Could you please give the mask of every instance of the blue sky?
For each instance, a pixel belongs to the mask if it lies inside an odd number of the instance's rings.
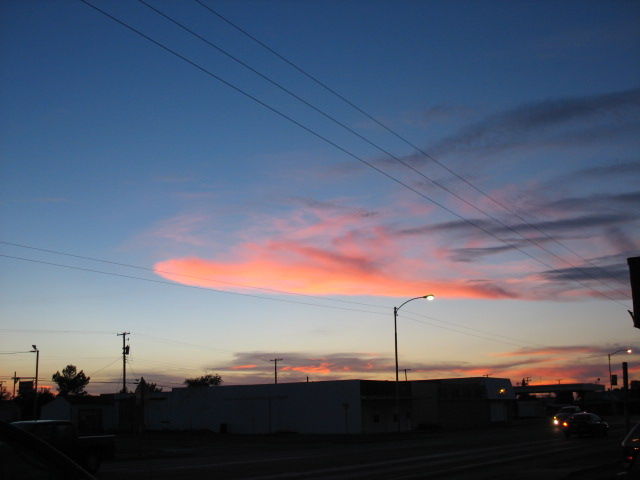
[[[638,255],[640,83],[640,6],[635,2],[304,1],[75,1],[0,2],[0,297],[2,380],[33,375],[32,343],[41,350],[40,384],[70,363],[91,376],[90,393],[114,391],[121,380],[119,333],[130,332],[129,379],[143,377],[168,388],[207,372],[220,373],[227,384],[272,382],[274,358],[282,358],[280,382],[343,378],[394,379],[392,307],[419,295],[435,294],[436,302],[415,301],[401,309],[399,332],[400,369],[408,368],[412,379],[488,375],[541,382],[607,380],[607,354],[635,344],[626,258]],[[636,354],[624,356],[635,375]]]

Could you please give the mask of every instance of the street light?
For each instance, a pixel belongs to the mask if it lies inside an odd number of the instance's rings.
[[[610,392],[613,392],[612,391],[612,380],[611,361],[611,357],[616,354],[621,352],[625,352],[629,354],[632,353],[632,349],[621,349],[609,354],[608,355],[609,372],[610,388]],[[611,397],[611,393],[610,394]]]
[[[397,422],[398,432],[400,432],[400,421],[399,398],[399,375],[398,354],[397,331],[397,320],[398,312],[405,304],[418,299],[425,299],[429,301],[433,301],[436,297],[430,293],[429,295],[421,296],[409,299],[403,303],[398,307],[394,307],[394,335],[395,357],[395,384],[396,402]]]
[[[37,420],[37,408],[38,396],[37,398],[38,392],[38,380],[39,358],[39,351],[36,345],[32,345],[33,351],[32,349],[31,353],[36,353],[36,363],[35,380],[35,384],[34,405],[33,416],[34,420]]]

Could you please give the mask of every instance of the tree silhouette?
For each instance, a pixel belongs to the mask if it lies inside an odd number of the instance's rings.
[[[11,394],[9,393],[4,385],[0,384],[0,400],[8,400],[11,396]]]
[[[219,386],[222,382],[222,377],[218,374],[207,374],[200,377],[192,378],[185,379],[184,383],[189,387],[207,386]]]
[[[150,383],[152,382],[148,383],[148,392],[151,393],[158,393],[163,391],[163,388],[159,386],[155,383]]]
[[[88,395],[84,390],[91,378],[87,377],[82,370],[79,373],[75,365],[68,365],[62,370],[62,374],[58,371],[52,376],[52,380],[58,384],[59,395],[65,396],[68,395]]]

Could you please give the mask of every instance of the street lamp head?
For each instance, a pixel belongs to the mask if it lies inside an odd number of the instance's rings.
[[[36,345],[32,345],[33,350],[36,351],[37,351],[37,346]]]
[[[435,296],[431,294],[427,295],[426,294],[423,298],[429,301],[433,301],[435,298]]]
[[[628,348],[629,349],[620,349],[610,354],[609,353],[609,358],[610,357],[618,353],[623,352],[628,353],[628,354],[632,353],[632,349]]]

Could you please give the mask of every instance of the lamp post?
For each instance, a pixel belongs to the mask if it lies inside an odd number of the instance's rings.
[[[621,352],[632,353],[632,349],[620,349],[608,355],[609,376],[610,386],[609,394],[611,402],[612,408],[612,413],[615,414],[616,412],[615,404],[612,393],[612,378],[611,361],[611,357],[616,354]]]
[[[400,420],[399,397],[399,375],[398,354],[397,331],[397,321],[398,311],[406,304],[414,300],[421,299],[425,299],[432,302],[435,298],[435,296],[430,294],[429,295],[421,296],[409,299],[403,303],[398,307],[394,307],[394,336],[395,358],[395,386],[396,408],[397,422],[398,434],[400,431]]]
[[[610,393],[612,390],[612,378],[611,361],[611,357],[616,354],[621,352],[632,353],[632,349],[621,349],[609,354],[608,355],[609,372],[610,388]]]
[[[37,410],[38,396],[37,398],[38,392],[38,380],[39,358],[39,351],[36,345],[32,345],[33,350],[31,352],[36,352],[36,361],[35,380],[34,403],[33,416],[34,420],[37,420]]]

